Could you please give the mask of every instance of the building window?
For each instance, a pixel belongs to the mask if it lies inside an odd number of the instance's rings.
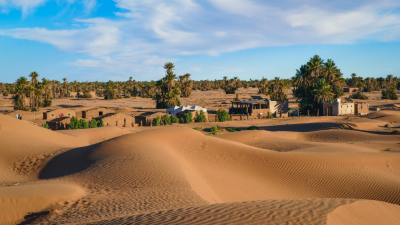
[[[54,116],[54,114],[51,114],[51,116]]]
[[[70,116],[70,113],[68,113],[68,116]]]

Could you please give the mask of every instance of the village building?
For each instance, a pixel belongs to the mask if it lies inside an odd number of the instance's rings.
[[[350,115],[354,115],[355,111],[355,107],[354,100],[350,98],[346,98],[340,99],[342,98],[337,98],[334,103],[323,103],[323,115],[328,116],[333,116]]]
[[[140,126],[151,126],[152,121],[158,117],[159,116],[161,118],[165,116],[165,113],[159,112],[148,112],[141,114],[135,117],[135,123],[139,125]]]
[[[108,126],[127,127],[132,127],[139,126],[135,124],[135,118],[131,116],[124,113],[107,113],[107,114],[93,118],[91,119],[95,119],[97,121],[102,121],[104,124],[104,126]]]
[[[247,114],[252,117],[268,117],[272,115],[276,117],[288,117],[288,101],[272,101],[265,99],[267,100],[262,100],[240,101],[236,101],[232,102],[232,108],[230,109],[230,113],[233,114],[238,114],[247,115]]]
[[[369,104],[367,103],[355,103],[355,114],[358,115],[362,116],[365,115],[369,114]]]
[[[12,117],[17,118],[17,114],[20,118],[21,116],[23,120],[32,121],[34,121],[42,119],[43,115],[42,112],[34,112],[19,110],[13,110],[5,113],[5,115],[11,116]]]
[[[352,88],[346,87],[348,88],[344,88],[344,92],[347,93],[355,93],[360,91],[360,89],[358,88]]]
[[[51,120],[62,117],[69,117],[76,116],[76,112],[75,111],[68,108],[60,108],[51,111],[43,112],[43,120],[51,121]]]
[[[62,130],[69,129],[70,124],[71,120],[71,117],[60,117],[46,122],[51,130]]]
[[[115,110],[110,109],[103,107],[97,107],[99,108],[94,108],[82,111],[82,118],[87,119],[89,119],[103,116],[104,115],[111,113],[115,113]]]
[[[179,106],[174,106],[167,109],[166,108],[166,112],[167,114],[177,116],[177,114],[186,111],[191,111],[195,112],[196,111],[200,112],[201,110],[205,113],[207,113],[207,109],[204,108],[199,106],[194,106],[186,105],[188,106],[177,107]]]

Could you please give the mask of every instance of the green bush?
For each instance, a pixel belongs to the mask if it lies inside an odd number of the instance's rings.
[[[153,120],[152,125],[155,126],[160,126],[161,124],[161,120],[160,116],[157,116],[157,118]]]
[[[44,123],[43,126],[44,128],[49,129],[49,125],[46,123]]]
[[[52,100],[50,99],[44,99],[43,103],[42,104],[43,107],[50,107],[52,104]]]
[[[220,109],[217,111],[218,121],[221,122],[228,121],[230,120],[230,116],[228,112],[226,110]]]
[[[207,136],[214,136],[216,134],[212,133],[208,133],[208,134],[205,135]]]
[[[218,130],[214,132],[214,135],[222,134],[222,131]]]
[[[79,120],[78,122],[78,119],[76,117],[72,116],[70,124],[70,129],[81,129],[81,125]]]
[[[183,117],[182,116],[179,120],[180,123],[184,123],[185,122]]]
[[[171,121],[171,117],[167,114],[165,114],[164,117],[164,125],[167,125],[173,123]]]
[[[368,98],[366,95],[360,92],[356,92],[358,93],[355,93],[351,95],[350,94],[350,98],[354,99],[358,99],[367,100]]]
[[[93,119],[92,119],[90,124],[90,128],[97,128],[98,127],[97,122],[97,120]]]
[[[236,132],[241,131],[237,128],[233,127],[227,127],[226,130],[230,132]]]
[[[219,130],[220,126],[212,126],[214,127],[210,128],[210,132],[214,132],[218,130]]]
[[[204,110],[200,110],[200,113],[196,112],[195,122],[206,122],[206,117],[203,111]]]
[[[272,119],[273,117],[272,113],[271,115],[270,113],[269,118]]]
[[[396,93],[396,89],[393,87],[388,90],[387,91],[383,90],[382,91],[382,99],[385,99],[398,100],[398,97]]]
[[[78,122],[80,122],[81,129],[88,129],[89,127],[89,125],[86,120],[82,119]]]
[[[260,129],[256,126],[250,126],[252,127],[248,127],[247,130],[256,130]]]
[[[172,115],[171,114],[170,120],[171,118],[171,123],[179,123],[179,120],[176,116]]]
[[[97,124],[98,127],[104,127],[104,122],[103,121],[99,121]]]
[[[192,129],[199,131],[200,131],[200,128],[198,127],[196,127]]]
[[[192,123],[193,121],[193,115],[191,111],[188,112],[184,114],[184,115],[181,119],[181,123],[186,123],[184,124]]]

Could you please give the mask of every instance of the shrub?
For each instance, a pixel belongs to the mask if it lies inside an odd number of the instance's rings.
[[[354,99],[358,99],[367,100],[368,98],[366,95],[360,92],[356,92],[358,93],[355,93],[351,95],[350,94],[350,98]]]
[[[208,133],[208,134],[205,135],[207,136],[214,136],[216,134],[212,133]]]
[[[179,120],[176,116],[172,115],[171,114],[170,120],[171,118],[171,123],[179,123]]]
[[[44,128],[49,129],[49,125],[46,123],[44,123],[43,126]]]
[[[90,124],[90,128],[97,128],[98,127],[97,122],[97,120],[93,119],[92,119]]]
[[[103,127],[104,126],[104,122],[103,121],[99,121],[97,124],[98,127]]]
[[[226,110],[220,109],[217,111],[218,121],[220,122],[229,121],[230,119],[229,113]]]
[[[206,122],[206,117],[203,111],[204,110],[200,110],[200,113],[196,112],[195,122]]]
[[[200,131],[200,128],[198,127],[196,127],[192,129],[199,131]]]
[[[72,116],[70,124],[70,129],[81,129],[81,125],[77,118],[73,116]]]
[[[161,120],[160,116],[157,116],[157,118],[153,120],[152,125],[155,126],[160,126],[161,124]]]
[[[82,119],[78,122],[80,122],[80,126],[81,128],[79,129],[85,129],[89,128],[89,125],[86,120]]]
[[[193,121],[193,115],[191,111],[190,111],[186,113],[185,113],[183,117],[181,119],[181,123],[186,123],[184,124],[192,123]]]
[[[171,119],[172,115],[171,117],[167,114],[165,114],[164,117],[164,125],[172,124],[171,123]]]
[[[248,130],[256,130],[260,129],[256,126],[251,126],[246,129]]]
[[[212,126],[214,127],[210,128],[210,132],[214,132],[218,130],[219,130],[220,126]]]
[[[230,127],[226,128],[227,131],[232,132],[236,132],[241,131],[237,128],[233,127]]]
[[[396,93],[396,89],[394,87],[390,88],[390,89],[386,91],[382,90],[382,99],[385,99],[398,100],[398,97]]]
[[[43,103],[42,104],[43,107],[50,107],[52,104],[52,100],[50,99],[44,99]]]
[[[218,130],[214,132],[214,135],[222,134],[222,131]]]
[[[271,115],[270,113],[269,118],[272,119],[273,117],[272,113]]]

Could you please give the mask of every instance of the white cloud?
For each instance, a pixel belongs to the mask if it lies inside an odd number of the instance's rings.
[[[3,12],[7,12],[10,8],[14,8],[21,9],[22,13],[24,17],[28,15],[32,10],[40,5],[44,4],[47,0],[0,0],[0,5],[2,13]]]
[[[400,2],[393,0],[376,1],[372,0],[356,0],[352,1],[338,0],[331,2],[319,0],[288,0],[276,2],[268,2],[261,0],[208,0],[204,1],[188,0],[148,0],[144,1],[114,0],[122,12],[115,13],[117,19],[92,18],[73,21],[83,28],[66,30],[52,30],[44,28],[21,28],[0,30],[0,34],[22,39],[38,41],[51,44],[64,51],[84,54],[92,57],[78,60],[73,65],[80,67],[95,68],[123,74],[156,71],[162,71],[161,65],[167,61],[178,61],[180,55],[206,54],[216,56],[222,53],[261,47],[306,44],[332,44],[353,43],[360,40],[383,41],[398,41],[400,37],[400,15],[393,10],[399,8]],[[96,7],[96,0],[81,1],[89,12]],[[33,0],[31,5],[27,4],[28,1],[18,0],[26,3],[24,7],[31,8],[40,5],[44,0]],[[193,72],[199,68],[192,67]],[[5,0],[0,0],[1,6]],[[6,0],[7,5],[12,0]],[[14,5],[19,1],[13,0]]]

